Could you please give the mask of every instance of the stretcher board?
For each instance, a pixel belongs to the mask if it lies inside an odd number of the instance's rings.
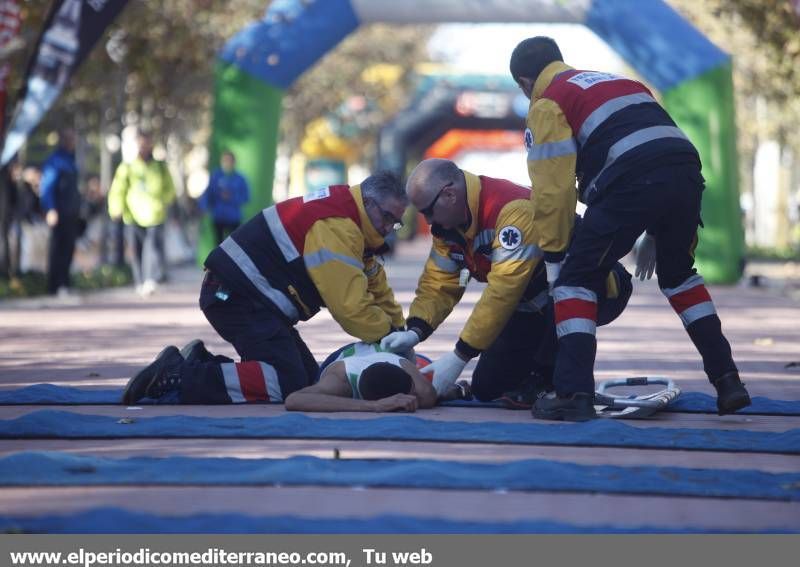
[[[632,377],[604,381],[600,384],[595,393],[594,405],[599,417],[623,419],[640,419],[650,417],[678,398],[681,392],[672,380],[662,377]],[[616,387],[652,386],[653,385],[663,385],[667,387],[655,392],[636,396],[628,395],[617,395],[609,393],[609,389]]]

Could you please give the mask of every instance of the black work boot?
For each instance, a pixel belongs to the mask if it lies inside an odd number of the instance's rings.
[[[580,422],[590,420],[597,417],[593,404],[594,400],[594,394],[579,392],[563,398],[557,396],[555,392],[551,392],[535,400],[533,405],[532,414],[535,418],[549,420],[559,420]]]
[[[505,392],[497,399],[506,409],[515,410],[530,410],[537,399],[544,396],[549,392],[553,390],[552,380],[534,371],[522,384],[520,387],[512,391]]]
[[[448,389],[443,395],[439,397],[439,401],[443,402],[448,401],[456,401],[458,400],[471,401],[473,398],[471,390],[471,384],[466,380],[459,380]]]
[[[206,348],[202,340],[198,339],[194,339],[180,349],[180,353],[186,362],[210,362],[214,357]]]
[[[722,415],[731,414],[751,404],[751,399],[746,389],[740,379],[738,372],[734,371],[729,371],[711,382],[717,391],[717,401],[718,415]]]
[[[145,397],[160,397],[151,395],[157,391],[151,392],[153,382],[169,371],[175,370],[179,371],[180,366],[183,362],[183,358],[178,350],[176,346],[168,346],[162,350],[154,360],[147,366],[141,370],[130,379],[124,390],[121,402],[126,405],[134,404]]]

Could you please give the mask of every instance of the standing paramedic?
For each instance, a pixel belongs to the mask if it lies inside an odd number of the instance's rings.
[[[184,348],[185,359],[175,346],[166,347],[153,362],[130,379],[121,402],[131,404],[143,397],[160,397],[165,390],[181,390],[180,402],[213,404],[249,401],[283,401],[288,395],[317,381],[319,366],[293,325],[309,319],[325,306],[345,332],[365,342],[376,342],[405,323],[378,257],[386,248],[384,239],[399,223],[408,201],[397,177],[384,171],[370,176],[359,185],[331,187],[266,208],[232,233],[205,259],[206,274],[201,288],[200,309],[221,337],[232,344],[243,362],[209,354],[198,340]]]
[[[631,250],[636,239],[646,230],[648,246],[654,246],[659,287],[681,319],[690,338],[701,355],[708,378],[716,390],[719,415],[732,413],[750,404],[709,293],[693,264],[704,184],[699,156],[694,146],[642,83],[607,73],[576,70],[565,64],[557,44],[547,36],[526,39],[514,49],[510,61],[511,74],[531,103],[527,121],[528,169],[534,189],[534,217],[539,233],[538,246],[543,250],[548,282],[552,285],[559,346],[554,377],[556,392],[536,401],[533,416],[544,419],[592,419],[596,346],[597,299],[610,267]],[[587,205],[581,228],[570,243],[577,198]]]

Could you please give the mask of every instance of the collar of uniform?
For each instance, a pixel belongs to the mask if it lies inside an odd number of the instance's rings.
[[[546,66],[535,81],[532,96],[532,101],[538,100],[549,85],[550,85],[556,75],[573,68],[560,61],[555,61]]]
[[[355,185],[350,187],[350,191],[356,204],[359,214],[362,234],[365,238],[366,247],[373,250],[377,250],[384,244],[384,240],[374,227],[366,212],[360,185]]]
[[[464,233],[467,238],[473,238],[478,230],[478,213],[481,185],[479,177],[462,169],[466,182],[467,202],[471,219],[471,224]]]

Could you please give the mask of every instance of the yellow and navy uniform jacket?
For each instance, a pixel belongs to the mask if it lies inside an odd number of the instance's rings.
[[[651,92],[641,83],[611,74],[573,69],[561,62],[553,62],[544,69],[535,82],[527,122],[525,140],[528,151],[528,167],[533,189],[535,223],[540,234],[538,243],[547,261],[555,262],[563,259],[570,238],[575,216],[576,198],[589,205],[608,186],[623,176],[648,170],[657,158],[660,165],[669,164],[671,159],[685,162],[687,155],[699,162],[697,151],[685,135],[653,97]]]
[[[385,242],[370,221],[364,208],[360,186],[330,186],[313,194],[288,200],[267,208],[236,230],[208,255],[204,265],[225,285],[260,302],[266,301],[275,307],[292,323],[309,319],[323,307],[327,307],[333,317],[347,333],[365,342],[376,342],[393,330],[405,326],[402,310],[388,285],[386,275],[376,256],[386,250]]]
[[[416,330],[424,340],[449,314],[465,292],[460,278],[463,270],[479,281],[488,283],[461,333],[456,348],[462,355],[474,357],[493,343],[515,310],[541,309],[547,302],[547,281],[539,261],[541,254],[535,243],[537,236],[534,230],[529,189],[504,180],[476,176],[465,171],[470,223],[466,230],[446,230],[434,224],[432,231],[434,235],[431,252],[419,281],[416,296],[409,311],[408,328]]]
[[[166,220],[169,206],[176,198],[175,187],[169,170],[165,162],[153,159],[145,161],[138,156],[133,162],[120,164],[115,173],[107,198],[109,215],[113,218],[122,217],[124,223],[128,225],[134,224],[143,227],[150,227],[163,224]]]

